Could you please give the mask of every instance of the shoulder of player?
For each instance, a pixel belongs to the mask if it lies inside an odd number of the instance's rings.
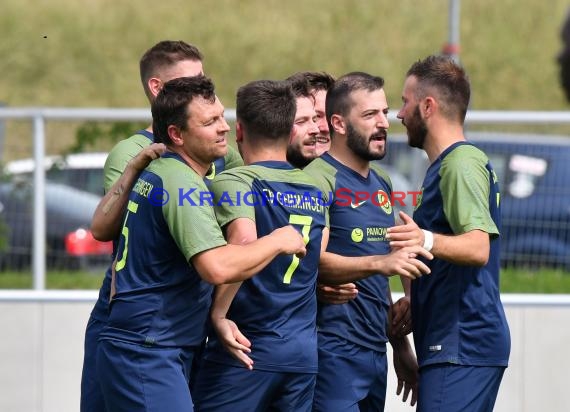
[[[391,179],[388,173],[376,162],[371,162],[370,165],[370,169],[371,173],[373,173],[381,180],[385,181],[391,189],[392,185]]]
[[[224,161],[225,163],[227,168],[232,167],[238,167],[243,165],[243,161],[240,154],[239,153],[236,149],[231,146],[228,145],[228,148],[227,153],[224,157]]]
[[[334,191],[335,186],[336,176],[338,172],[334,165],[321,158],[318,158],[313,160],[310,164],[302,170],[317,182],[319,188],[330,191]]]
[[[162,157],[151,162],[145,171],[147,171],[156,175],[162,180],[164,189],[170,190],[188,190],[194,188],[206,191],[207,189],[204,179],[191,168],[183,162],[178,159],[170,157]]]
[[[457,162],[474,160],[479,161],[486,161],[488,160],[487,156],[481,149],[476,146],[476,144],[469,143],[459,145],[452,150],[447,154],[444,159],[449,162],[449,161],[453,161]]]
[[[137,133],[126,139],[121,140],[111,149],[105,163],[105,167],[114,162],[126,163],[127,162],[144,148],[152,143],[150,139],[143,134]]]
[[[489,161],[487,155],[479,148],[472,144],[463,144],[456,147],[447,154],[442,160],[441,165],[441,169],[445,170],[448,169],[464,170],[469,167],[485,167]]]

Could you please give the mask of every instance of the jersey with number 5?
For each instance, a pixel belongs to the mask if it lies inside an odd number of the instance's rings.
[[[105,338],[118,339],[141,344],[164,347],[200,345],[205,336],[205,326],[211,301],[212,286],[204,281],[189,262],[195,254],[227,244],[217,224],[212,206],[200,201],[201,193],[209,193],[202,179],[177,155],[168,152],[142,172],[131,193],[117,253],[116,274],[116,292],[111,303],[108,325],[101,334]]]

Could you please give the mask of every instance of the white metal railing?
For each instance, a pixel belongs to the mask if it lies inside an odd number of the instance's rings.
[[[36,107],[20,108],[0,107],[0,119],[30,119],[33,123],[33,137],[34,157],[36,164],[41,164],[45,155],[45,122],[49,120],[70,121],[84,120],[101,121],[150,121],[151,114],[149,109],[128,108],[122,109],[94,108],[52,108]],[[33,274],[33,289],[38,290],[45,290],[46,257],[45,250],[46,227],[45,216],[45,170],[41,168],[35,168],[34,175],[34,203],[33,208],[34,226],[32,260]],[[491,123],[536,124],[570,124],[570,112],[559,111],[468,111],[465,124]],[[225,113],[227,120],[235,120],[235,109],[227,109]],[[396,113],[392,111],[389,115],[389,121],[397,122]]]
[[[0,290],[0,302],[34,302],[39,303],[44,302],[95,302],[98,296],[98,291],[92,290],[6,290]],[[516,307],[520,306],[531,307],[551,307],[555,306],[570,307],[570,295],[566,294],[516,294],[506,293],[501,295],[501,300],[505,307]],[[393,300],[397,300],[404,295],[400,292],[392,292]]]

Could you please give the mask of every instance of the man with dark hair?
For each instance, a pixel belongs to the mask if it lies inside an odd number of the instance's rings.
[[[286,79],[291,82],[297,101],[298,108],[297,112],[296,123],[287,153],[287,160],[296,167],[303,168],[314,159],[330,149],[330,133],[325,111],[326,93],[334,83],[334,78],[325,72],[297,72]],[[354,298],[358,293],[354,282],[340,285],[327,285],[319,283],[317,287],[317,297],[327,303],[342,304]],[[299,143],[304,140],[315,141],[314,154],[312,144],[304,146]],[[312,99],[313,110],[311,111],[306,98]],[[315,127],[319,130],[314,139]],[[301,136],[308,136],[303,140]],[[307,119],[312,116],[311,122]]]
[[[510,352],[510,334],[499,292],[500,206],[498,179],[486,155],[465,139],[463,126],[470,97],[470,84],[464,69],[447,56],[430,56],[413,64],[407,73],[402,95],[403,105],[398,114],[407,131],[409,145],[425,151],[431,163],[427,171],[413,219],[401,212],[401,217],[405,224],[388,229],[392,247],[406,247],[413,244],[422,245],[433,254],[434,259],[426,264],[431,268],[431,275],[412,281],[411,301],[414,341],[420,369],[418,411],[492,411]]]
[[[202,55],[196,47],[181,41],[161,41],[149,49],[142,57],[140,63],[141,81],[146,94],[151,104],[165,82],[171,79],[202,74]],[[111,280],[111,266],[106,271],[97,301],[91,313],[85,333],[84,358],[81,386],[81,404],[80,408],[82,412],[100,412],[105,410],[99,384],[96,378],[95,363],[99,333],[107,320]],[[132,136],[116,144],[107,157],[104,168],[104,188],[107,193],[125,170],[129,161],[154,141],[153,129],[151,125],[147,129],[138,131]],[[131,171],[132,182],[127,182],[118,188],[118,192],[112,192],[113,197],[106,202],[98,219],[94,219],[91,229],[95,238],[104,241],[115,240],[119,235],[125,209],[119,205],[126,205],[126,200],[136,174]],[[230,148],[225,156],[214,161],[205,180],[212,179],[216,172],[243,164],[239,155],[235,150]]]
[[[319,132],[316,139],[316,156],[318,157],[330,149],[330,134],[326,118],[325,105],[327,91],[331,88],[334,83],[334,78],[326,72],[299,72],[289,77],[288,80],[295,81],[299,79],[304,79],[309,85],[309,90],[314,99],[314,106],[317,117],[316,121]]]
[[[311,161],[317,157],[316,150],[316,141],[319,130],[316,122],[315,103],[315,99],[310,90],[310,85],[304,77],[290,78],[286,79],[291,85],[294,94],[296,98],[296,113],[292,132],[287,150],[287,161],[297,168],[303,168],[308,165]]]
[[[316,308],[315,287],[325,221],[325,195],[316,187],[316,183],[309,175],[287,163],[287,150],[294,120],[299,114],[295,96],[287,82],[255,81],[240,88],[237,94],[236,115],[236,135],[238,146],[247,166],[233,169],[217,176],[212,185],[218,223],[225,229],[229,243],[248,243],[276,228],[289,224],[295,225],[303,233],[308,253],[301,262],[295,257],[278,257],[255,276],[242,284],[222,285],[217,288],[211,314],[211,321],[217,334],[210,336],[202,367],[199,372],[194,391],[197,411],[311,411],[317,369]],[[255,200],[247,203],[243,197],[250,192]],[[240,203],[240,192],[244,201]]]
[[[387,228],[394,225],[395,219],[389,200],[392,190],[388,175],[373,160],[381,159],[385,153],[387,141],[388,111],[383,79],[366,73],[354,72],[340,77],[327,92],[326,111],[331,137],[331,149],[306,167],[305,171],[320,180],[326,191],[334,194],[329,207],[330,233],[327,250],[322,253],[319,268],[319,280],[324,283],[337,284],[355,282],[358,289],[357,297],[342,305],[320,303],[317,313],[319,357],[319,371],[315,392],[314,411],[384,410],[387,370],[386,349],[391,301],[388,276],[399,275],[413,279],[430,271],[417,257],[432,257],[420,246],[391,250],[385,235]],[[411,390],[414,404],[417,365],[407,337],[395,337],[390,338],[394,351],[394,362],[400,385],[405,384],[404,401]],[[409,284],[404,286],[408,293]]]
[[[107,323],[100,334],[97,355],[97,375],[100,380],[107,411],[194,411],[189,388],[189,378],[193,357],[205,337],[206,321],[211,301],[212,285],[241,281],[253,275],[279,255],[305,254],[305,241],[292,226],[283,226],[246,245],[227,245],[210,204],[203,201],[204,193],[209,193],[203,179],[214,160],[225,155],[227,150],[226,135],[230,129],[223,116],[224,108],[216,96],[213,83],[204,76],[177,78],[165,84],[152,104],[153,129],[158,139],[165,143],[167,152],[143,171],[130,194],[117,254],[116,270]],[[167,193],[174,199],[164,198]]]
[[[181,41],[161,41],[155,45],[144,53],[139,62],[140,77],[144,91],[151,104],[164,82],[175,78],[188,76],[188,74],[193,75],[204,73],[202,65],[203,57],[202,53],[194,46]]]

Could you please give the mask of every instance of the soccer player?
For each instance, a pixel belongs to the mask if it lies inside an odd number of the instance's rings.
[[[330,149],[330,133],[325,111],[326,93],[334,83],[334,77],[324,72],[297,72],[286,79],[291,82],[297,99],[296,127],[290,141],[287,158],[290,163],[299,168],[303,168],[315,158],[319,156]],[[340,285],[327,285],[319,283],[317,287],[317,297],[325,303],[342,304],[356,297],[358,291],[354,282]],[[307,98],[312,99],[314,111],[312,122],[301,120],[307,116],[309,108]],[[299,142],[307,139],[302,136],[311,137],[310,142],[315,141],[314,153]],[[312,137],[316,125],[317,130],[316,139]]]
[[[389,124],[387,117],[388,108],[382,78],[358,72],[339,77],[326,96],[326,110],[331,136],[331,149],[306,167],[305,171],[319,179],[329,192],[333,192],[333,200],[329,207],[330,233],[327,250],[320,256],[319,279],[325,283],[343,283],[356,281],[358,292],[356,298],[342,305],[319,304],[317,320],[318,328],[319,370],[315,392],[314,411],[335,411],[384,410],[387,369],[386,351],[388,316],[391,302],[388,277],[394,275],[416,278],[430,271],[416,256],[432,257],[420,246],[391,250],[386,237],[386,229],[394,225],[394,214],[388,199],[391,193],[389,176],[377,165],[370,162],[384,157]],[[404,399],[412,389],[412,402],[415,397],[417,363],[406,337],[393,339],[395,366],[399,379],[406,385]]]
[[[325,218],[326,195],[319,190],[310,176],[287,162],[288,142],[297,129],[313,123],[314,111],[311,100],[306,96],[300,106],[288,82],[255,81],[240,88],[237,94],[237,111],[236,136],[239,148],[247,165],[218,175],[212,185],[218,223],[225,229],[229,243],[248,243],[283,225],[292,224],[303,234],[307,247],[307,254],[300,262],[296,257],[279,256],[254,277],[236,285],[224,285],[217,287],[210,320],[218,334],[210,336],[194,392],[197,411],[260,411],[265,410],[307,412],[311,410],[317,370],[316,301],[315,289]],[[254,201],[247,202],[245,195],[252,192]]]
[[[412,308],[414,341],[420,369],[418,411],[492,411],[510,352],[510,334],[499,292],[500,209],[497,177],[486,155],[465,139],[463,127],[470,97],[470,85],[465,70],[448,57],[430,56],[413,64],[407,73],[402,95],[403,105],[398,114],[407,130],[409,146],[425,150],[431,163],[422,185],[422,192],[412,220],[402,213],[405,224],[389,229],[391,244],[397,247],[420,243],[435,256],[428,264],[432,275],[412,281]]]
[[[216,96],[213,83],[204,76],[177,78],[165,84],[152,104],[153,130],[158,140],[166,144],[167,152],[143,171],[131,192],[117,253],[116,274],[108,321],[101,332],[96,364],[106,406],[108,411],[194,411],[188,383],[194,352],[205,338],[205,326],[211,299],[212,285],[244,280],[258,272],[279,255],[305,254],[305,243],[302,236],[291,226],[285,225],[246,245],[227,245],[216,221],[212,206],[203,200],[209,192],[203,180],[213,161],[226,154],[228,125],[223,116],[224,108]]]
[[[149,49],[140,59],[140,74],[143,88],[150,102],[152,102],[165,82],[174,78],[197,75],[203,73],[202,54],[197,48],[182,41],[161,41]],[[106,273],[100,290],[98,299],[92,311],[86,328],[84,348],[84,359],[81,386],[81,404],[80,408],[82,412],[102,412],[105,408],[95,370],[95,359],[99,334],[107,319],[111,279],[111,266]],[[143,149],[155,141],[151,125],[147,129],[139,131],[129,138],[118,143],[110,152],[104,167],[104,188],[107,193],[124,171],[128,162]],[[124,209],[119,207],[118,201],[113,209],[107,201],[101,223],[95,219],[91,228],[95,238],[105,241],[116,239],[121,229]],[[206,178],[212,178],[214,174],[224,169],[243,164],[239,155],[235,150],[229,148],[227,156],[215,160]],[[122,186],[120,190],[125,194],[123,203],[125,204],[133,182]]]

